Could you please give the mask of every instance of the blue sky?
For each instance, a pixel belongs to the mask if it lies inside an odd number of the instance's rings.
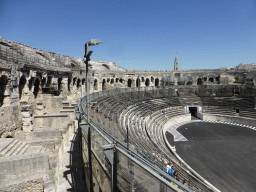
[[[80,58],[84,57],[84,44],[91,39],[101,39],[102,44],[89,48],[94,51],[90,59],[94,60],[115,62],[120,66],[126,69],[151,70],[173,70],[175,55],[177,51],[180,69],[213,69],[223,67],[234,67],[241,63],[256,63],[256,0],[139,0],[15,0],[0,0],[0,36],[7,40],[16,41],[34,47],[56,53]]]

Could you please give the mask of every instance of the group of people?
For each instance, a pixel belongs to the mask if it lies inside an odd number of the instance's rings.
[[[178,177],[178,173],[175,169],[174,165],[173,165],[172,161],[169,161],[166,167],[166,169],[167,173],[178,181],[181,182],[180,178]],[[184,186],[188,186],[188,182],[187,184],[186,180],[183,180],[182,182]],[[178,185],[173,182],[170,183],[172,184],[178,188],[180,188]]]

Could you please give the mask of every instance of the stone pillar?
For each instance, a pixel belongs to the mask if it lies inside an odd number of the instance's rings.
[[[55,90],[58,90],[58,78],[54,77],[52,77],[52,85]]]

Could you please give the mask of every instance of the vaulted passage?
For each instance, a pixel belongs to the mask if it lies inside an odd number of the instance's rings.
[[[71,80],[72,79],[68,78],[68,91],[70,91],[70,88]]]
[[[22,92],[24,88],[26,83],[26,79],[24,75],[22,75],[21,79],[20,77],[19,88],[19,96],[20,100],[22,96]]]
[[[139,77],[136,81],[136,87],[140,87],[140,80]]]
[[[4,93],[6,89],[7,80],[7,76],[6,75],[2,75],[2,77],[0,79],[0,106],[4,105],[3,104],[4,97]]]
[[[147,86],[149,86],[150,83],[148,78],[147,77],[145,84]]]
[[[58,91],[61,91],[62,89],[62,78],[58,78]]]
[[[159,79],[157,77],[155,80],[155,86],[159,86]]]
[[[131,87],[132,81],[131,79],[128,79],[127,86],[130,87]]]
[[[34,85],[34,92],[33,93],[35,98],[37,98],[39,89],[39,86],[40,82],[38,78],[36,78]]]
[[[102,86],[102,90],[103,90],[107,89],[105,87],[106,80],[104,79],[103,79]]]
[[[202,83],[202,79],[200,78],[198,78],[197,83],[197,85],[201,85]]]
[[[94,81],[94,89],[97,90],[98,90],[98,82],[96,78]]]
[[[81,80],[79,78],[77,81],[77,88],[80,88],[81,84],[80,86],[81,83]]]
[[[196,117],[197,113],[196,115],[197,111],[197,107],[189,107],[189,112],[190,110],[191,116],[192,116]]]

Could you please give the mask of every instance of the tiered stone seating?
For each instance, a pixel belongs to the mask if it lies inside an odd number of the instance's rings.
[[[235,109],[239,109],[239,115],[239,116],[243,117],[252,118],[256,118],[256,113],[254,109],[255,105],[255,98],[244,98],[224,97],[201,97],[202,102],[204,107],[204,113],[224,115],[229,115],[234,116],[238,115],[238,114]]]
[[[191,95],[193,94],[189,95],[184,95],[180,96],[183,101],[184,101],[184,105],[202,105],[202,103],[199,98],[195,95]]]
[[[256,118],[256,110],[252,109],[249,110],[244,108],[242,109],[240,109],[239,114],[239,116],[249,118]]]
[[[188,174],[185,168],[179,166],[179,162],[178,161],[168,148],[165,143],[162,129],[167,121],[177,116],[184,115],[185,113],[177,96],[170,95],[168,91],[157,91],[153,92],[147,91],[148,92],[123,93],[119,93],[98,98],[92,101],[95,102],[91,107],[92,119],[113,136],[123,143],[127,143],[127,128],[129,135],[129,148],[135,151],[149,161],[157,166],[161,169],[165,169],[165,164],[170,160],[174,160],[176,169],[179,173],[179,177],[182,179],[190,180],[192,186],[206,190],[204,186],[195,180],[192,175]],[[123,180],[125,186],[125,176],[121,176]]]

